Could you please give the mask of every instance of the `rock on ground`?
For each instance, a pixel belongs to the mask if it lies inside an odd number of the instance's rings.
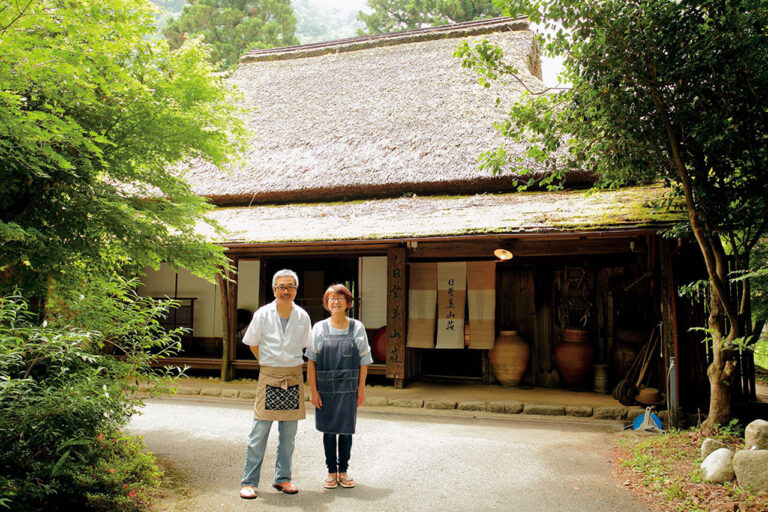
[[[706,459],[710,454],[719,449],[728,447],[725,444],[712,438],[708,438],[703,441],[701,448],[701,455],[702,461]]]
[[[746,487],[751,486],[756,490],[768,491],[768,450],[739,450],[733,457],[733,466],[736,477],[741,487]]]
[[[757,419],[750,423],[745,430],[745,445],[747,449],[749,449],[754,446],[759,450],[768,450],[768,421]]]
[[[719,448],[707,456],[701,464],[701,475],[704,480],[712,482],[727,482],[734,478],[734,472],[733,459],[734,455],[733,451],[727,448]]]

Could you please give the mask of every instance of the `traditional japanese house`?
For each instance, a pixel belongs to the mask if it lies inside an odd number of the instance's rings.
[[[193,328],[176,363],[222,371],[223,375],[258,366],[239,339],[254,310],[272,299],[271,275],[285,266],[298,272],[301,280],[297,301],[317,321],[325,317],[320,298],[328,284],[345,283],[357,298],[352,314],[366,324],[377,361],[369,370],[402,386],[414,379],[472,380],[542,386],[575,386],[592,389],[595,369],[608,392],[626,376],[634,357],[646,346],[641,383],[667,393],[667,371],[676,359],[669,392],[686,408],[706,407],[706,363],[699,340],[687,328],[703,323],[703,312],[680,306],[674,287],[702,274],[697,251],[658,236],[676,217],[652,206],[664,190],[657,186],[585,194],[590,175],[571,172],[564,192],[516,191],[514,174],[493,175],[478,169],[478,155],[504,142],[492,125],[516,96],[543,88],[536,42],[526,20],[500,18],[447,26],[248,53],[230,80],[242,91],[255,135],[240,165],[227,170],[196,164],[187,176],[196,191],[218,205],[211,215],[229,231],[224,238],[209,234],[226,247],[237,270],[231,282],[207,283],[182,271],[176,274],[164,267],[147,271],[143,295],[181,297],[185,303],[168,322]],[[453,53],[464,37],[471,42],[484,37],[502,46],[506,59],[520,71],[522,82],[485,89]],[[527,347],[527,358],[496,343],[500,331],[516,331]],[[501,377],[505,363],[521,375]],[[584,374],[573,377],[566,366],[581,366]],[[592,348],[561,347],[564,333],[568,343]],[[546,172],[531,162],[533,174]],[[637,364],[630,382],[641,375]]]

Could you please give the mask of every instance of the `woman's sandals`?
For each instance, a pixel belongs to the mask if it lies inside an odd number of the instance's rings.
[[[346,488],[354,488],[356,484],[355,484],[354,480],[350,478],[347,476],[339,476],[338,478],[338,482],[341,487]]]
[[[322,486],[326,489],[334,489],[338,487],[338,482],[337,478],[328,478],[324,480],[324,485]]]

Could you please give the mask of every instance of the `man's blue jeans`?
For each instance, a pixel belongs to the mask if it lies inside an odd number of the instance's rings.
[[[244,473],[241,483],[241,487],[246,486],[258,487],[261,469],[272,421],[254,419],[247,446]],[[292,464],[292,455],[294,450],[298,421],[278,421],[279,438],[277,449],[274,484],[280,484],[291,480]]]

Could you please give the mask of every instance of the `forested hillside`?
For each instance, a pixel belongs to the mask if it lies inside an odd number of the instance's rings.
[[[364,25],[356,19],[357,12],[365,4],[364,0],[357,2],[338,2],[311,0],[295,0],[291,2],[297,21],[295,36],[304,44],[340,39],[354,36],[358,29],[362,29]],[[161,34],[162,30],[171,18],[177,18],[181,13],[186,0],[150,0],[164,11],[157,19],[157,34]]]

